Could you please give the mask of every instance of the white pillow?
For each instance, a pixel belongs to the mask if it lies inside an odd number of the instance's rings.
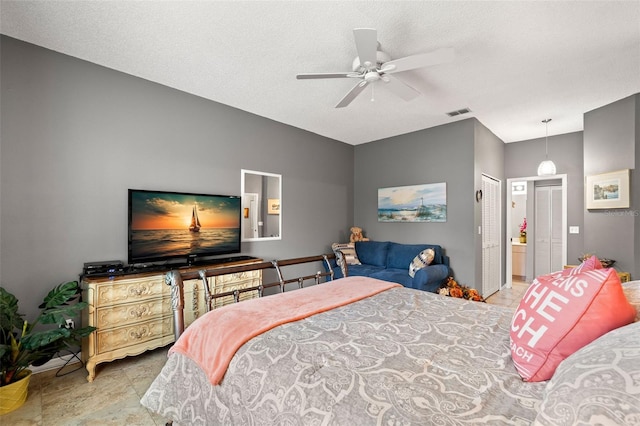
[[[343,264],[342,259],[344,256],[345,263],[348,265],[360,265],[361,263],[358,258],[355,248],[355,243],[332,243],[332,249],[336,255],[336,263],[341,269],[343,277],[346,277],[348,274],[348,268]],[[342,253],[342,256],[338,255],[338,251]]]
[[[418,270],[423,268],[429,265],[433,261],[435,254],[433,249],[429,248],[422,251],[414,258],[409,266],[409,275],[413,278]]]

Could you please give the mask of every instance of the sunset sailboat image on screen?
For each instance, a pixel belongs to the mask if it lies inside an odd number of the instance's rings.
[[[216,195],[142,190],[129,190],[129,264],[158,261],[164,261],[171,258],[201,257],[240,252],[241,208],[241,196]]]
[[[198,217],[197,208],[197,204],[194,204],[192,212],[192,216],[191,221],[189,228],[189,231],[194,232],[199,232],[201,227],[201,225]]]

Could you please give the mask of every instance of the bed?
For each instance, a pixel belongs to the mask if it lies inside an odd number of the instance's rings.
[[[521,425],[537,423],[551,425],[589,423],[595,419],[602,424],[640,424],[640,323],[636,322],[609,333],[577,352],[561,364],[551,381],[524,382],[514,367],[511,355],[509,331],[514,311],[508,308],[453,298],[397,286],[391,286],[376,293],[345,304],[271,327],[240,344],[219,378],[215,380],[202,364],[206,361],[183,350],[171,350],[165,366],[140,401],[144,406],[179,425],[265,425],[284,424],[323,425],[459,425],[480,424]],[[290,293],[296,293],[297,300],[305,301],[349,287],[379,285],[378,280],[362,277],[348,277],[315,286],[232,305],[210,312],[192,324],[176,343],[196,351],[225,346],[204,335],[222,321],[219,316],[245,305],[241,318],[261,318],[260,304],[270,299],[272,307]]]

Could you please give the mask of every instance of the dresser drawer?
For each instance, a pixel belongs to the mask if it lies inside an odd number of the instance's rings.
[[[243,281],[249,279],[253,279],[261,277],[261,271],[248,271],[223,275],[215,277],[216,283],[218,285],[227,283],[232,282],[236,282]]]
[[[171,315],[166,317],[137,323],[132,325],[106,330],[97,329],[97,342],[96,353],[99,354],[147,342],[173,334],[173,319]]]
[[[212,289],[212,294],[218,294],[236,290],[248,288],[257,286],[261,284],[261,275],[259,271],[251,271],[253,272],[243,273],[242,279],[231,280],[225,279],[232,275],[227,275],[216,277],[217,278],[226,278],[221,280],[217,279],[213,288]],[[212,308],[218,308],[228,304],[234,303],[234,299],[232,295],[213,299]],[[242,301],[258,297],[258,290],[240,293],[239,300]],[[239,274],[231,274],[234,275],[241,275]]]
[[[117,304],[132,302],[138,302],[170,295],[170,290],[169,286],[165,284],[162,276],[154,276],[150,277],[122,280],[98,285],[95,291],[94,305],[102,307]]]
[[[115,305],[108,307],[101,307],[97,309],[96,320],[96,327],[101,330],[123,326],[151,319],[170,315],[172,311],[171,304],[171,300],[167,298],[157,298],[148,300],[141,302]]]

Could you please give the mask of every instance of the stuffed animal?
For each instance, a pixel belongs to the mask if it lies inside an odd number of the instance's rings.
[[[352,227],[350,228],[351,232],[350,241],[352,243],[359,241],[369,241],[369,239],[364,237],[362,231],[362,229],[358,227]]]

